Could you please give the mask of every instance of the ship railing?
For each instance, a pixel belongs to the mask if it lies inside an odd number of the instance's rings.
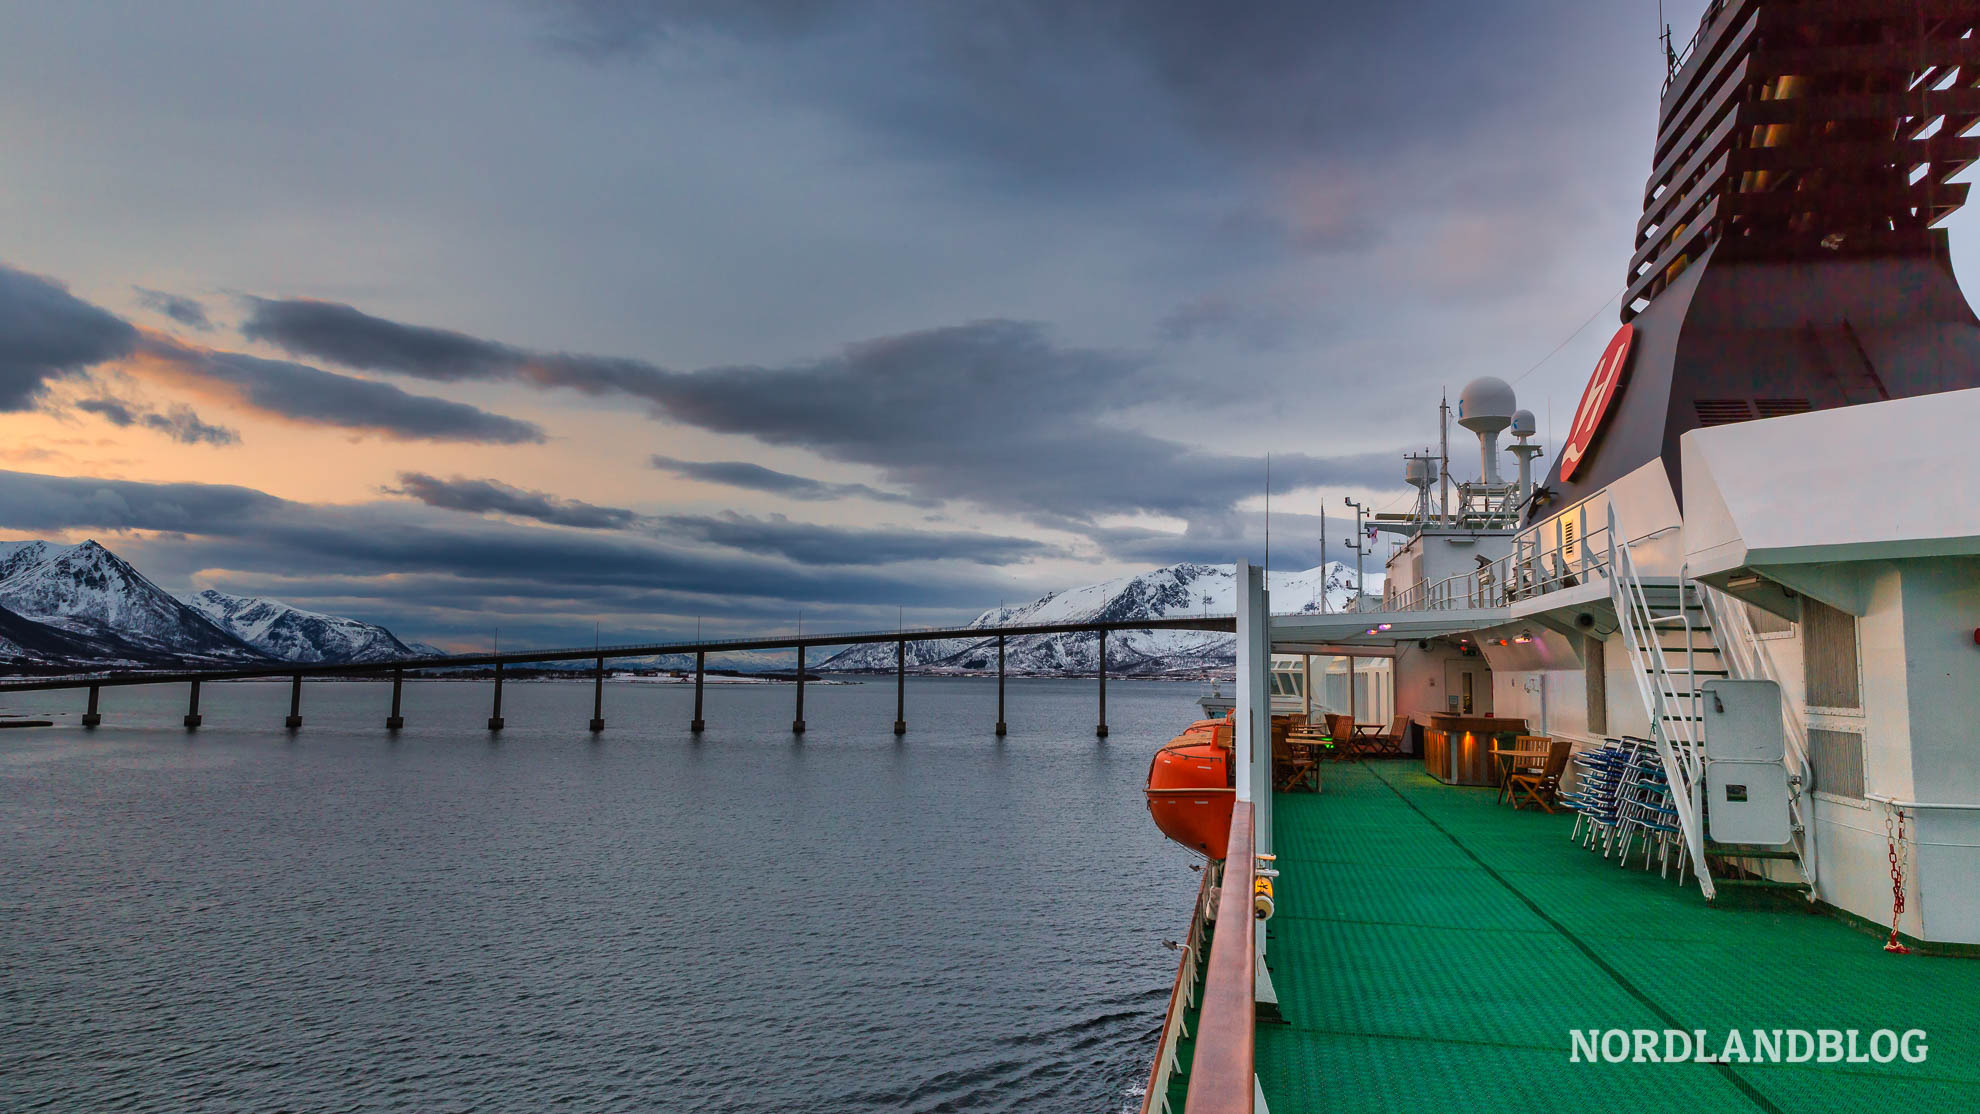
[[[1182,943],[1166,942],[1181,952],[1156,1055],[1152,1064],[1141,1110],[1143,1114],[1173,1114],[1168,1101],[1168,1092],[1173,1079],[1184,1070],[1179,1060],[1181,1041],[1190,1035],[1188,1019],[1198,1003],[1197,992],[1203,965],[1202,949],[1208,923],[1213,913],[1223,864],[1212,861],[1205,866],[1187,936]]]
[[[1439,611],[1498,608],[1569,588],[1598,583],[1606,585],[1610,577],[1611,525],[1579,512],[1585,500],[1513,536],[1511,552],[1470,571],[1400,589],[1385,602],[1388,611]],[[1637,546],[1669,532],[1677,527],[1666,526],[1632,538],[1618,540]]]
[[[1234,803],[1225,864],[1215,899],[1215,909],[1185,1107],[1186,1114],[1250,1114],[1258,1089],[1255,1071],[1256,924],[1252,908],[1256,872],[1252,801]]]

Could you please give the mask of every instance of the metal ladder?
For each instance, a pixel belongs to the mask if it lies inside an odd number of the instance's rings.
[[[1806,897],[1812,902],[1818,900],[1816,863],[1817,847],[1806,795],[1814,786],[1809,762],[1807,729],[1801,714],[1787,694],[1786,686],[1780,686],[1785,742],[1785,761],[1790,792],[1789,805],[1793,857],[1806,886]],[[1709,585],[1694,584],[1696,594],[1704,606],[1704,613],[1715,632],[1731,678],[1769,681],[1780,685],[1779,670],[1769,650],[1756,633],[1741,601]],[[1718,848],[1713,852],[1720,858],[1780,858],[1778,851],[1742,854],[1737,849]]]
[[[1680,831],[1697,882],[1708,901],[1716,896],[1714,881],[1706,866],[1708,851],[1703,829],[1702,794],[1704,771],[1700,702],[1702,680],[1729,674],[1718,662],[1719,654],[1689,581],[1681,576],[1674,584],[1647,585],[1636,569],[1629,544],[1618,525],[1613,504],[1608,509],[1607,562],[1611,595],[1630,660],[1631,672],[1649,718],[1651,737],[1668,781]],[[1682,640],[1674,645],[1665,640],[1673,634]]]

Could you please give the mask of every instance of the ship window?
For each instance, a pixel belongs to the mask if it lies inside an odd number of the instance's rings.
[[[1862,733],[1810,727],[1808,732],[1810,761],[1813,777],[1813,788],[1837,796],[1860,799],[1864,797],[1864,747]]]
[[[1802,602],[1802,618],[1806,704],[1811,708],[1861,709],[1861,700],[1856,621],[1854,616],[1804,596]]]

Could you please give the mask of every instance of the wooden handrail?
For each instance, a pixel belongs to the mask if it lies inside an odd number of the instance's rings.
[[[1186,1114],[1249,1114],[1254,1110],[1255,1076],[1255,956],[1253,906],[1255,871],[1252,802],[1240,800],[1234,804],[1224,868],[1217,901],[1217,919],[1210,950],[1185,1108]]]

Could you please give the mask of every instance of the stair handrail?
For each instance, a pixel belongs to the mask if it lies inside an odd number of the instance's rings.
[[[1695,692],[1688,698],[1677,690],[1664,649],[1656,634],[1661,617],[1652,612],[1626,536],[1619,527],[1613,502],[1607,509],[1607,566],[1611,594],[1632,666],[1630,672],[1649,715],[1650,733],[1672,791],[1671,800],[1678,813],[1680,833],[1692,858],[1694,876],[1708,901],[1715,896],[1715,888],[1705,864],[1705,843],[1701,818],[1702,752],[1693,730],[1697,708]],[[1695,660],[1691,625],[1680,582],[1677,614],[1686,638],[1688,659]]]
[[[1814,788],[1805,719],[1781,682],[1780,669],[1771,652],[1758,635],[1745,608],[1736,597],[1707,583],[1694,582],[1713,628],[1725,634],[1717,640],[1731,677],[1774,682],[1779,691],[1790,789],[1789,808],[1794,830],[1794,844],[1803,874],[1809,884],[1809,900],[1818,900],[1816,831],[1804,795]]]

